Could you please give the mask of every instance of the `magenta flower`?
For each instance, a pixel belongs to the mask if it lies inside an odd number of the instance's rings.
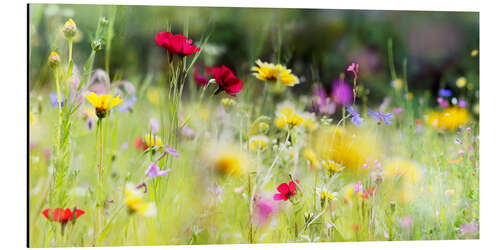
[[[332,91],[332,98],[335,103],[342,106],[345,106],[352,103],[353,101],[353,91],[351,87],[347,82],[345,79],[338,79],[333,82]]]
[[[170,172],[171,170],[170,168],[166,170],[160,170],[160,168],[156,165],[158,164],[152,163],[146,172],[147,176],[148,174],[150,178],[154,178],[160,176],[164,176]]]
[[[359,64],[353,62],[352,64],[348,66],[347,71],[352,72],[353,72],[354,76],[354,81],[357,81],[358,77],[359,69]]]
[[[466,108],[467,106],[467,102],[465,100],[461,99],[460,101],[459,99],[458,105],[459,107]]]
[[[313,87],[312,94],[313,92],[312,108],[313,112],[317,113],[318,114],[326,114],[330,115],[334,113],[335,111],[335,105],[333,101],[328,97],[325,88],[321,85],[316,85]]]
[[[263,226],[268,223],[268,222],[274,213],[275,214],[279,209],[279,203],[266,195],[267,196],[261,195],[256,195],[254,198],[254,204],[255,207],[253,211],[253,216],[254,220],[256,220],[257,225],[262,226]]]

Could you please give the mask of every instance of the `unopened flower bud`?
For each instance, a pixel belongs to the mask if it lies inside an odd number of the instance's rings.
[[[64,35],[66,39],[71,39],[76,35],[77,31],[76,23],[70,18],[64,25],[62,30]]]
[[[59,55],[54,51],[52,51],[49,56],[48,59],[48,65],[53,69],[57,68],[58,64],[59,66],[60,60],[61,60]]]
[[[102,49],[102,44],[101,40],[95,40],[97,41],[93,41],[91,45],[91,46],[94,51],[98,51]]]

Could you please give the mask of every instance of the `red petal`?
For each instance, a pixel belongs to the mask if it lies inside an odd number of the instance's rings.
[[[284,183],[280,184],[277,188],[278,192],[283,195],[285,195],[289,192],[289,188],[288,184]]]
[[[49,217],[49,213],[51,213],[51,209],[47,208],[48,209],[43,210],[42,214],[48,219],[50,220],[52,218]]]
[[[296,185],[292,180],[289,184],[289,190],[292,195],[295,195],[296,194],[295,189],[296,191]]]
[[[75,218],[77,218],[86,213],[85,212],[85,211],[78,209],[76,209],[76,213]]]

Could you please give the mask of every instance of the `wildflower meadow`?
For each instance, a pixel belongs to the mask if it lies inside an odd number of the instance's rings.
[[[263,243],[479,239],[479,14],[471,12],[429,12],[290,9],[30,4],[28,26],[29,90],[29,212],[29,246],[34,247],[65,247]]]

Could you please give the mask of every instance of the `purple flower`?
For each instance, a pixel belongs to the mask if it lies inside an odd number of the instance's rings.
[[[58,100],[57,93],[54,92],[50,94],[51,104],[52,107],[56,107],[58,103]],[[64,96],[62,94],[61,96],[61,107],[64,106],[65,100]]]
[[[166,152],[177,158],[179,155],[177,151],[173,147],[167,146],[165,148],[165,152]]]
[[[321,85],[315,85],[312,90],[313,94],[313,101],[312,108],[315,113],[320,114],[326,114],[330,115],[334,113],[335,111],[335,105],[332,100],[328,97],[325,88]]]
[[[465,236],[466,235],[474,235],[475,233],[479,231],[479,226],[478,222],[473,221],[469,223],[464,223],[460,225],[460,229],[459,229],[461,234]]]
[[[135,103],[137,99],[137,98],[135,95],[129,98],[126,98],[122,104],[117,107],[118,112],[123,113],[127,111],[132,112],[133,110],[133,106]]]
[[[332,98],[335,103],[342,106],[345,106],[352,103],[353,101],[353,91],[351,87],[347,82],[345,79],[337,79],[333,82],[332,89]]]
[[[459,107],[466,108],[467,106],[467,102],[465,100],[461,99],[460,101],[459,99],[458,105]]]
[[[449,89],[441,88],[443,89],[439,89],[439,96],[444,97],[450,97],[452,95],[452,91]]]
[[[359,69],[359,64],[353,62],[352,64],[348,66],[347,71],[355,73],[354,74],[354,81],[357,81],[358,77]]]
[[[151,133],[153,134],[157,134],[159,130],[159,125],[160,127],[158,120],[154,118],[153,117],[150,121],[150,125]]]
[[[358,125],[356,126],[361,126],[362,123],[364,119],[360,117],[360,115],[354,107],[350,105],[348,105],[347,108],[348,113],[352,116],[351,120],[353,124]]]
[[[362,185],[361,181],[358,181],[358,183],[354,185],[354,193],[356,193],[356,194],[362,191]]]
[[[385,125],[390,125],[392,121],[393,117],[393,114],[391,113],[375,112],[370,108],[368,112],[369,115],[373,117],[380,123],[383,121],[387,124]]]
[[[170,172],[171,170],[170,168],[166,170],[160,170],[160,168],[156,165],[158,164],[152,163],[148,169],[145,174],[149,175],[150,178],[154,178],[160,176],[164,176]]]

